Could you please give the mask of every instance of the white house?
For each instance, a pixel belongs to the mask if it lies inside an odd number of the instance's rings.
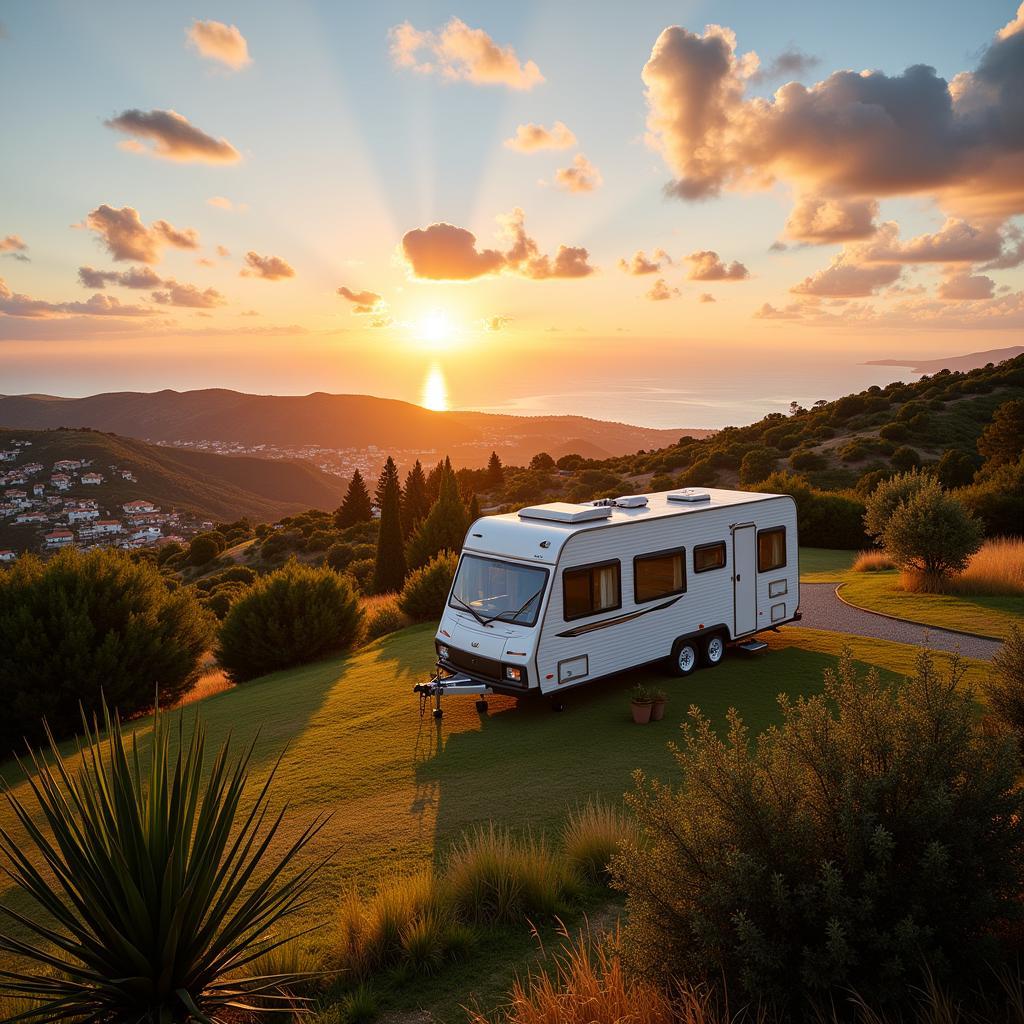
[[[69,489],[72,482],[70,477],[62,473],[56,473],[50,476],[51,484],[59,490],[64,491]]]
[[[142,543],[152,542],[158,539],[162,536],[162,530],[157,526],[147,526],[133,532],[131,538],[133,542]]]
[[[104,478],[101,473],[93,472],[86,472],[81,475],[81,483],[85,485],[98,485],[103,482]]]
[[[96,532],[102,534],[117,534],[122,532],[123,526],[119,520],[96,520],[92,525],[92,529]]]
[[[47,515],[43,512],[37,512],[33,511],[20,513],[15,520],[15,524],[41,524],[47,522]]]
[[[98,510],[91,508],[77,508],[68,510],[67,517],[69,523],[85,522],[98,519],[99,515]]]
[[[121,505],[126,514],[131,515],[154,513],[159,511],[159,507],[150,501],[141,499],[137,499]]]
[[[16,560],[17,554],[13,550],[5,549],[0,551],[0,562],[12,562]]]
[[[122,469],[120,472],[121,478],[127,481],[135,482],[135,478],[132,471],[129,469]]]
[[[81,460],[71,459],[64,459],[54,462],[53,467],[54,470],[60,472],[76,470],[81,468],[82,464]]]
[[[74,535],[70,530],[58,529],[46,534],[45,539],[47,547],[62,547],[73,543],[74,539]]]
[[[45,484],[41,483],[37,483],[33,485],[33,495],[37,497],[42,497],[45,493]]]

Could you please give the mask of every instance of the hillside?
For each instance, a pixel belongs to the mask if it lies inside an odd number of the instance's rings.
[[[871,365],[901,367],[910,367],[914,373],[925,374],[932,374],[944,369],[952,371],[964,372],[983,367],[990,363],[995,364],[1024,354],[1024,346],[1014,346],[1009,348],[982,351],[963,355],[930,359],[922,359],[918,357],[911,357],[904,359],[889,358],[868,361],[865,365]]]
[[[243,515],[262,522],[312,507],[330,509],[340,504],[345,482],[305,462],[228,456],[156,446],[130,438],[89,430],[12,430],[0,428],[0,449],[8,449],[15,440],[32,441],[25,457],[49,467],[59,459],[86,459],[107,478],[101,487],[78,487],[67,495],[97,498],[110,506],[141,498],[214,520],[233,520]],[[137,482],[120,479],[110,472],[111,465],[131,470]]]
[[[467,412],[434,412],[406,402],[367,396],[318,393],[302,396],[251,395],[222,389],[197,391],[119,392],[80,398],[62,398],[45,395],[0,396],[0,426],[51,430],[58,427],[88,427],[163,443],[205,441],[238,442],[246,445],[317,446],[332,448],[447,451],[459,465],[479,465],[493,446],[500,447],[506,462],[526,461],[535,452],[546,449],[557,455],[585,448],[587,457],[606,457],[673,444],[684,433],[697,437],[708,436],[708,430],[646,428],[576,416],[514,416]]]

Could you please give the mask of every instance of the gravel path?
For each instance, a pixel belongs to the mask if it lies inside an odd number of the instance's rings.
[[[952,652],[958,650],[963,656],[989,661],[1001,646],[1000,640],[978,638],[903,620],[898,620],[848,605],[836,596],[836,585],[831,583],[802,583],[800,587],[800,608],[804,616],[798,625],[810,628],[849,633],[865,637],[931,647],[937,650]]]

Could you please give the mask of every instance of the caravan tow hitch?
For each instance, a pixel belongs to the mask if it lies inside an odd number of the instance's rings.
[[[479,697],[476,703],[478,711],[487,711],[486,696],[494,692],[486,684],[477,682],[464,675],[442,675],[439,670],[428,682],[414,685],[413,692],[419,694],[419,705],[420,717],[424,715],[427,706],[433,701],[432,716],[439,720],[443,714],[441,703],[442,696],[446,694],[473,694]]]

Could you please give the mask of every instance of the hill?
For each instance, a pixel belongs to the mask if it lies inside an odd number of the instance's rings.
[[[576,416],[518,416],[465,412],[434,412],[406,402],[361,395],[312,394],[304,396],[252,395],[221,389],[193,391],[115,392],[76,399],[44,395],[0,396],[0,426],[26,428],[88,427],[164,443],[205,441],[236,442],[246,445],[317,446],[332,448],[433,451],[448,452],[459,465],[483,465],[492,447],[499,447],[506,462],[527,461],[531,455],[544,449],[557,456],[586,446],[587,457],[606,457],[673,444],[684,433],[698,438],[711,434],[709,430],[646,428]]]
[[[983,367],[990,363],[995,364],[1024,354],[1024,346],[1015,346],[1008,348],[982,351],[963,355],[921,360],[918,356],[905,359],[884,359],[868,361],[865,365],[904,367],[910,367],[914,373],[933,374],[944,369],[962,372]]]
[[[62,459],[88,460],[106,479],[100,487],[80,485],[67,493],[68,497],[92,497],[111,507],[140,498],[213,520],[230,521],[245,515],[258,521],[268,521],[312,507],[330,509],[339,505],[346,483],[306,462],[220,455],[156,446],[131,438],[90,430],[0,430],[0,449],[9,449],[15,440],[32,442],[21,460],[42,463],[45,468],[43,478],[48,480],[51,464]],[[131,471],[136,482],[125,480],[110,471],[113,466]]]

